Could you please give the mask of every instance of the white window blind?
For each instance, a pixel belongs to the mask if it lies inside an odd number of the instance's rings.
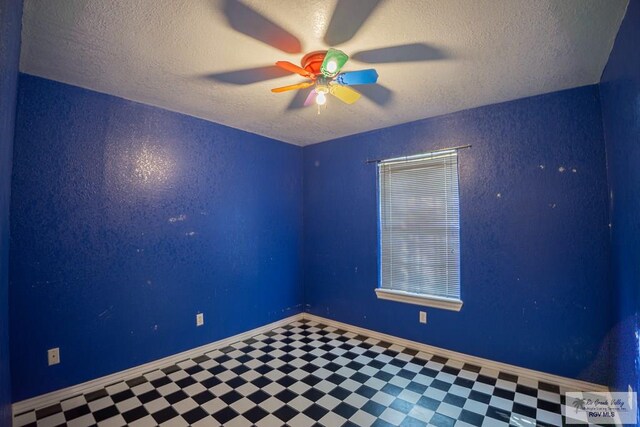
[[[460,301],[459,248],[459,203],[457,151],[453,150],[402,159],[379,162],[380,239],[381,289],[441,299]]]

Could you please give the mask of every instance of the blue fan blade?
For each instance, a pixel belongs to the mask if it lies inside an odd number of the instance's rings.
[[[345,85],[359,85],[377,83],[378,75],[375,69],[368,69],[362,70],[349,72],[345,72],[340,74],[336,77],[336,81],[340,84]]]

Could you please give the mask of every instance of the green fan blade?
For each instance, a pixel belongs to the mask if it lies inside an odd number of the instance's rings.
[[[345,53],[341,51],[336,49],[330,48],[327,53],[321,66],[321,71],[324,76],[331,78],[335,77],[340,71],[347,61],[349,57]]]

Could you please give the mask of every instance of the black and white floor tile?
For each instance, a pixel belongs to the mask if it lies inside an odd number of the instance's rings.
[[[215,351],[43,408],[15,416],[14,426],[188,426],[289,426],[293,427],[322,426],[496,426],[562,426],[561,406],[564,401],[563,390],[558,386],[520,377],[422,352],[308,321],[300,321]]]

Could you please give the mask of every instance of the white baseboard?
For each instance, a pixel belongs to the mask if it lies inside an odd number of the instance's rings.
[[[304,315],[301,313],[221,340],[220,340],[195,348],[106,376],[28,399],[13,404],[12,409],[14,416],[36,409],[48,406],[77,395],[86,393],[126,379],[134,378],[148,372],[174,364],[183,360],[199,356],[217,349],[228,346],[236,342],[245,340],[254,336],[302,319]]]
[[[451,359],[484,367],[515,375],[555,384],[574,391],[589,391],[608,392],[609,390],[607,386],[592,383],[546,373],[491,360],[469,355],[401,338],[329,319],[304,312],[304,319],[317,322],[329,326],[359,334],[428,353],[437,355]]]
[[[503,363],[444,349],[359,327],[307,313],[302,313],[217,341],[122,371],[79,384],[21,401],[13,404],[12,408],[14,416],[32,410],[45,407],[69,398],[98,389],[123,380],[132,378],[154,370],[168,366],[187,359],[192,358],[252,337],[298,320],[305,319],[373,338],[382,340],[428,353],[435,354],[452,359],[546,382],[559,385],[572,390],[581,391],[609,391],[606,386],[591,383],[559,376]]]

